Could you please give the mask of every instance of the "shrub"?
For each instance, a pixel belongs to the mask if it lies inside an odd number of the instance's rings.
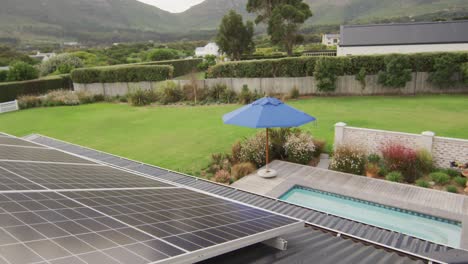
[[[355,78],[355,80],[359,81],[363,90],[366,88],[366,79],[367,73],[366,68],[362,67],[356,75]]]
[[[211,101],[222,103],[232,103],[236,101],[236,97],[237,97],[236,93],[232,90],[227,88],[228,87],[224,84],[216,84],[207,90],[207,99]]]
[[[379,73],[378,80],[379,83],[385,86],[395,88],[404,87],[407,82],[411,80],[411,74],[412,70],[409,56],[407,55],[393,54],[394,55],[389,55],[384,58],[385,65],[385,69]]]
[[[397,171],[401,172],[405,179],[409,183],[414,183],[418,178],[422,176],[418,168],[417,160],[418,160],[417,152],[412,149],[407,147],[400,144],[391,143],[384,146],[381,150],[384,162],[387,168],[391,171]]]
[[[468,63],[465,63],[461,65],[461,69],[462,79],[465,84],[468,84]]]
[[[70,73],[73,69],[80,68],[84,66],[80,58],[71,54],[64,53],[51,58],[43,63],[39,66],[40,72],[42,76],[48,75],[52,73],[62,74],[66,74]]]
[[[18,62],[14,62],[10,65],[9,70],[7,76],[7,81],[13,82],[16,81],[23,81],[30,80],[38,78],[39,75],[37,69],[35,68],[31,65],[21,61],[16,61]]]
[[[131,105],[136,106],[144,106],[156,102],[157,98],[156,94],[153,90],[149,90],[137,89],[127,95],[128,100]]]
[[[404,179],[402,174],[401,173],[397,171],[393,171],[386,175],[386,180],[394,182],[403,182],[403,178]]]
[[[44,79],[39,79],[27,81],[18,82],[0,83],[0,102],[12,101],[16,99],[22,95],[35,95],[44,94],[51,90],[64,89],[72,89],[72,83],[70,79],[69,75],[58,75],[60,76],[55,76]]]
[[[243,87],[240,94],[238,95],[239,101],[240,103],[244,104],[248,104],[254,101],[255,97],[253,93],[251,92],[250,91],[247,85],[243,85]]]
[[[416,181],[416,185],[420,187],[427,188],[431,187],[430,186],[430,185],[427,181],[420,179]]]
[[[162,104],[166,104],[175,103],[184,100],[184,92],[175,82],[171,81],[166,81],[164,85],[158,90],[158,94],[159,100]]]
[[[295,99],[299,98],[300,94],[300,93],[296,86],[294,86],[291,90],[289,94],[289,98],[294,99]]]
[[[377,154],[371,154],[367,157],[367,161],[370,163],[378,164],[381,160],[381,157]]]
[[[173,68],[172,66],[156,66],[134,65],[128,66],[115,66],[101,67],[78,69],[71,71],[71,77],[74,83],[103,83],[126,82],[130,82],[163,81],[172,78]]]
[[[24,109],[31,108],[40,107],[42,103],[42,101],[40,97],[33,95],[22,95],[24,96],[20,96],[17,100],[18,100],[18,104],[20,109]]]
[[[374,163],[367,163],[365,168],[366,174],[368,173],[372,175],[378,175],[380,171],[380,166],[379,168],[378,164]]]
[[[242,144],[240,154],[240,160],[243,162],[251,162],[257,166],[257,168],[264,166],[266,162],[266,137],[265,132],[261,131],[255,135],[251,137],[246,139]],[[271,149],[272,145],[269,141],[269,148]]]
[[[212,55],[208,55],[206,56],[205,56],[202,62],[201,62],[197,65],[197,69],[200,71],[204,71],[208,70],[209,67],[216,65],[216,56]]]
[[[337,147],[334,153],[333,159],[329,167],[333,170],[359,175],[363,175],[365,170],[366,160],[366,156],[364,151],[359,148],[355,146],[347,145],[343,145]]]
[[[438,184],[442,184],[441,185],[448,183],[450,181],[450,177],[446,173],[440,172],[434,172],[430,174],[429,173],[429,178],[430,176],[431,180]]]
[[[231,169],[231,160],[230,156],[222,153],[218,153],[216,154],[212,154],[211,159],[211,161],[207,169],[208,172],[211,173],[216,174],[219,170],[223,170],[228,171]]]
[[[7,81],[8,71],[6,70],[0,70],[0,82],[4,82]]]
[[[323,153],[325,152],[326,145],[326,141],[314,139],[315,150],[313,156],[317,158]]]
[[[238,163],[240,162],[242,158],[241,157],[241,153],[242,145],[240,141],[238,141],[232,145],[231,150],[231,154],[232,162],[234,163]]]
[[[230,184],[231,180],[231,177],[228,171],[226,170],[220,170],[215,174],[214,179],[214,181],[219,183],[226,184]]]
[[[428,173],[432,171],[433,171],[434,167],[433,159],[431,153],[426,150],[422,149],[417,151],[417,158],[416,163],[417,169],[423,173]]]
[[[159,49],[154,49],[149,51],[147,55],[147,60],[150,61],[157,61],[170,60],[177,59],[179,58],[181,54],[176,50],[172,49],[168,49],[163,48]]]
[[[202,59],[185,59],[175,60],[157,61],[134,64],[132,65],[157,65],[166,66],[168,65],[173,67],[173,77],[177,77],[185,75],[190,73],[197,69],[197,65],[203,61]]]
[[[256,169],[255,165],[249,162],[244,162],[234,165],[231,169],[231,175],[233,180],[236,181],[256,171]]]
[[[75,92],[77,96],[80,103],[83,104],[88,104],[93,103],[100,99],[100,97],[97,97],[95,96],[91,93],[87,91],[77,91],[79,92]]]
[[[447,54],[442,56],[441,56],[434,59],[434,63],[433,70],[429,76],[429,81],[435,84],[440,87],[445,88],[443,87],[451,86],[455,84],[455,82],[453,78],[455,73],[458,73],[460,70],[460,65],[457,60],[456,54]]]
[[[343,75],[343,65],[342,60],[336,60],[336,58],[320,57],[316,63],[315,67],[314,76],[317,82],[317,87],[319,91],[326,92],[330,92],[336,90],[336,81],[339,75]]]
[[[77,94],[72,91],[62,90],[55,90],[57,91],[52,91],[46,94],[43,98],[42,102],[43,106],[68,106],[79,105],[80,103],[79,99],[77,95]]]
[[[458,191],[456,187],[451,185],[450,185],[446,187],[446,190],[451,193],[458,193]]]
[[[460,176],[461,173],[457,170],[449,168],[447,168],[446,170],[445,168],[445,173],[449,175],[449,176],[453,178],[454,177]]]
[[[288,161],[305,165],[309,163],[314,157],[315,149],[314,141],[311,135],[302,132],[300,133],[292,133],[288,136],[284,145],[285,153],[287,157]]]
[[[455,184],[456,182],[459,186],[464,187],[466,186],[467,182],[467,178],[460,176],[458,176],[454,178]]]
[[[385,164],[380,164],[380,169],[378,173],[379,176],[385,176],[389,173],[388,169]]]

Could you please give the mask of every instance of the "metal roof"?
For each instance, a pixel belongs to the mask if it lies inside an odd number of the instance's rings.
[[[369,225],[319,212],[312,209],[291,204],[274,198],[263,196],[212,182],[147,164],[77,145],[40,135],[30,135],[28,139],[35,142],[114,165],[143,173],[159,178],[222,196],[296,218],[301,219],[313,226],[334,233],[338,233],[343,237],[355,239],[404,254],[449,263],[468,263],[468,251],[457,249],[416,238],[403,234]]]
[[[392,45],[437,44],[460,43],[468,43],[468,19],[461,21],[439,22],[410,23],[388,24],[360,25],[341,25],[341,41],[340,46],[369,46]]]
[[[332,264],[344,263],[348,264],[357,263],[376,263],[380,264],[389,263],[399,263],[403,264],[412,263],[424,263],[423,261],[410,259],[410,258],[401,256],[394,252],[390,252],[357,242],[350,239],[344,239],[322,231],[309,228],[302,231],[298,231],[282,236],[282,237],[288,241],[288,249],[284,251],[279,251],[264,244],[257,244],[235,251],[201,262],[204,264],[215,264],[220,263],[227,264],[250,263],[286,264],[297,263],[318,263],[323,264],[327,263]]]

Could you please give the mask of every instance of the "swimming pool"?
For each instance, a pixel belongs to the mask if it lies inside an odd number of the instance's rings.
[[[391,230],[437,243],[459,248],[461,236],[461,223],[454,221],[418,213],[398,208],[390,207],[375,203],[335,194],[299,186],[295,186],[280,197],[281,200],[307,207],[320,211],[372,225]]]

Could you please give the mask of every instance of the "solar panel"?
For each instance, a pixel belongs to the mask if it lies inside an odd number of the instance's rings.
[[[51,162],[76,163],[80,163],[93,164],[94,162],[74,156],[67,154],[63,152],[52,149],[30,148],[25,148],[10,146],[0,145],[0,160],[13,160],[28,161]]]
[[[185,189],[153,189],[149,190],[129,190],[66,192],[62,194],[79,202],[147,232],[153,235],[187,250],[191,251],[252,235],[287,225],[296,223],[297,221],[268,212],[200,193]]]
[[[26,190],[37,190],[44,189],[44,188],[30,181],[12,173],[7,171],[2,168],[0,168],[0,191]]]
[[[84,206],[54,192],[0,194],[0,263],[2,263],[2,257],[9,263],[21,264],[28,263],[148,263],[165,259],[185,253],[186,252],[180,249]]]
[[[37,147],[46,148],[42,146],[37,144],[26,141],[11,137],[8,137],[0,136],[0,145],[7,145],[18,146]]]
[[[6,162],[0,161],[0,166],[25,178],[49,189],[87,189],[110,188],[127,188],[150,187],[170,187],[171,185],[152,179],[102,165],[72,164],[67,164],[37,163],[15,162],[10,161]]]
[[[192,263],[281,235],[304,226],[299,221],[218,197],[176,186],[143,175],[97,163],[53,149],[30,147],[17,138],[18,147],[11,144],[0,144],[0,263],[146,263],[161,262]]]

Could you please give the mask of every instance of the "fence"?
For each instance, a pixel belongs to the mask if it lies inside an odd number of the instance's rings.
[[[1,103],[0,104],[0,114],[3,113],[15,111],[19,110],[19,108],[17,100],[9,102]]]
[[[450,162],[455,161],[468,162],[468,140],[463,139],[440,137],[435,136],[435,133],[427,131],[420,134],[416,134],[388,131],[353,127],[349,127],[344,123],[337,123],[335,126],[335,147],[344,144],[350,144],[362,147],[366,150],[368,154],[373,153],[379,153],[382,146],[390,142],[396,142],[415,149],[425,149],[431,153],[436,166],[441,167],[450,167]]]
[[[218,84],[223,84],[236,92],[240,92],[245,84],[251,91],[256,90],[263,93],[284,94],[288,94],[293,88],[297,88],[301,95],[333,95],[337,96],[358,95],[405,95],[455,93],[468,93],[468,85],[464,84],[460,82],[452,87],[445,87],[441,88],[428,81],[429,73],[425,72],[416,72],[412,74],[412,80],[408,82],[405,87],[397,89],[385,87],[379,84],[377,75],[370,75],[366,77],[366,85],[364,88],[359,81],[355,80],[355,76],[339,76],[336,83],[336,91],[327,93],[318,91],[316,82],[314,77],[292,77],[270,78],[221,78],[201,80],[196,81],[199,88],[208,88]],[[105,83],[83,84],[74,84],[77,91],[84,90],[92,91],[94,93],[109,95],[123,95],[136,88],[148,89],[160,87],[160,83],[152,82],[143,82],[141,83]],[[189,80],[174,80],[175,83],[181,87],[192,82]]]

